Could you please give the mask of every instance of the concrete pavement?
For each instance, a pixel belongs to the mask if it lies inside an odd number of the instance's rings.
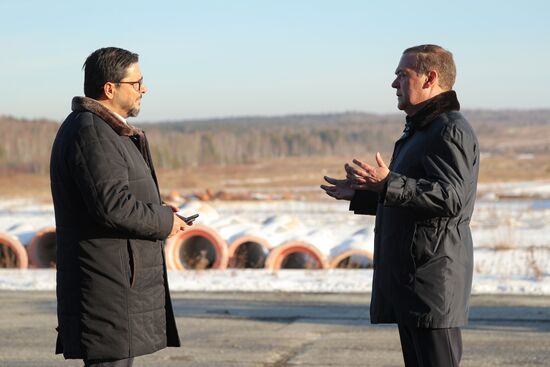
[[[137,358],[133,366],[195,366],[207,367],[254,366],[271,367],[294,366],[403,366],[397,330],[395,326],[370,326],[368,305],[370,300],[369,294],[240,293],[175,293],[173,297],[176,316],[183,347],[166,349],[152,355]],[[470,325],[463,330],[464,346],[463,367],[496,366],[550,366],[550,297],[522,296],[473,296]],[[64,361],[62,357],[53,355],[56,334],[55,297],[54,292],[22,292],[0,291],[0,366],[82,366],[80,361]]]

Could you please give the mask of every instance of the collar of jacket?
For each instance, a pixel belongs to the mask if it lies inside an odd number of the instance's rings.
[[[112,112],[97,101],[88,97],[81,97],[77,96],[72,99],[72,110],[75,112],[90,112],[98,116],[104,121],[120,136],[130,136],[143,135],[143,131],[122,121]]]
[[[72,101],[72,110],[75,112],[90,112],[98,116],[106,123],[120,136],[127,136],[131,138],[136,146],[139,150],[146,163],[150,169],[154,180],[158,189],[158,182],[152,160],[148,143],[145,134],[142,130],[122,121],[107,108],[97,101],[88,97],[83,97],[75,96]]]
[[[455,91],[451,90],[442,93],[430,99],[422,109],[412,116],[406,116],[406,131],[407,129],[419,130],[425,127],[438,116],[443,113],[447,112],[460,110],[460,105]]]

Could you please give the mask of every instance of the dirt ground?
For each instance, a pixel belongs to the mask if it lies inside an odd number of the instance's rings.
[[[298,157],[267,161],[263,161],[245,165],[217,165],[196,167],[183,170],[161,170],[157,172],[162,193],[166,194],[175,191],[185,194],[204,191],[209,188],[213,191],[242,192],[255,192],[275,194],[290,198],[310,200],[321,200],[326,198],[319,188],[323,181],[323,176],[343,177],[343,164],[351,161],[353,157],[332,157],[302,158]],[[532,157],[514,156],[497,156],[481,157],[480,182],[527,181],[537,179],[550,179],[550,154]],[[0,197],[31,197],[38,200],[51,201],[49,176],[45,174],[41,175],[19,174],[0,174]],[[362,157],[356,157],[368,161],[373,161],[374,153],[367,153]],[[384,159],[389,162],[389,154],[383,154]]]

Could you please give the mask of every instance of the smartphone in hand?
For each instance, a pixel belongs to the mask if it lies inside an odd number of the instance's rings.
[[[189,225],[193,223],[193,222],[199,215],[200,214],[196,214],[186,217],[181,215],[177,213],[175,213],[176,215],[177,216],[185,222],[185,223]]]

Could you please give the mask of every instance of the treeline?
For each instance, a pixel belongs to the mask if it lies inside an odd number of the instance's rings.
[[[389,118],[383,115],[351,114],[312,116],[292,116],[272,118],[260,117],[256,118],[228,119],[201,121],[189,121],[182,123],[162,123],[141,125],[148,135],[156,165],[165,168],[176,168],[209,164],[227,164],[256,162],[263,159],[354,154],[363,152],[367,149],[389,150],[395,137],[400,135],[401,123],[398,118]]]
[[[403,127],[404,119],[402,114],[380,115],[361,113],[343,113],[338,114],[285,116],[279,117],[250,117],[139,124],[147,133],[156,167],[173,169],[211,164],[223,164],[248,163],[273,158],[343,155],[352,156],[374,151],[390,152]],[[478,133],[483,150],[489,152],[500,152],[512,149],[523,152],[550,152],[550,114],[548,110],[525,111],[489,111],[481,110],[464,112]],[[48,169],[50,150],[59,123],[45,120],[23,120],[10,117],[0,117],[0,128],[2,132],[0,139],[0,172],[15,172],[46,173]]]
[[[0,116],[0,174],[9,174],[13,172],[38,173],[46,173],[48,170],[52,143],[58,128],[59,124],[55,122],[41,119],[33,120],[18,119],[10,116]]]

